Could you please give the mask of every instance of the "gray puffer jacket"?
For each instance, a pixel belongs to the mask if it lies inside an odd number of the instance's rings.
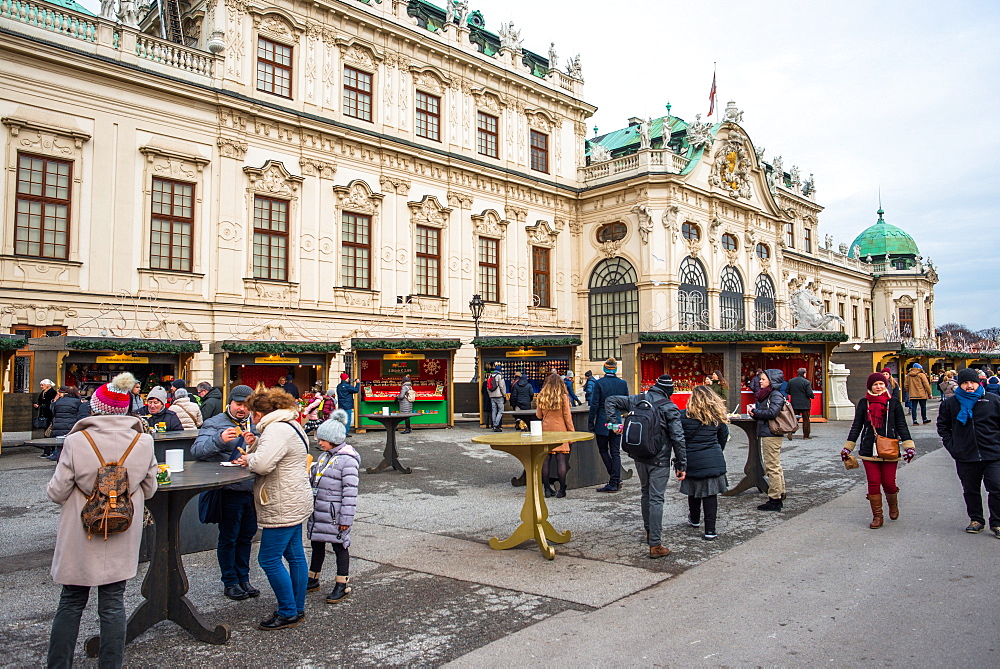
[[[396,398],[399,405],[399,411],[402,413],[412,413],[413,409],[413,404],[406,397],[410,389],[412,389],[412,383],[408,381],[402,384],[400,393]]]
[[[342,533],[337,526],[344,525],[351,526],[354,518],[361,460],[360,456],[351,445],[344,443],[320,455],[317,461],[311,465],[310,481],[314,491],[314,511],[308,522],[307,531],[309,540],[330,543],[341,543],[345,548],[350,546],[350,528]]]
[[[225,444],[220,437],[226,429],[239,425],[241,429],[253,431],[249,418],[240,423],[224,412],[216,415],[204,421],[200,429],[199,434],[190,449],[193,458],[203,461],[232,461],[240,456],[238,448],[247,448],[245,439],[241,436]],[[252,479],[224,486],[223,490],[248,493],[252,493],[254,481]]]

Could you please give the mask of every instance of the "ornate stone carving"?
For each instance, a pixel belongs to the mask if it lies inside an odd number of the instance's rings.
[[[303,172],[307,176],[317,176],[324,178],[332,179],[336,173],[337,168],[337,164],[329,161],[324,161],[308,158],[300,158],[300,166]]]
[[[573,236],[581,236],[583,229],[583,223],[578,220],[574,219],[569,221],[569,227],[570,231]]]
[[[473,195],[456,191],[448,191],[446,195],[449,205],[453,207],[460,207],[466,209],[471,208],[473,201]]]
[[[446,87],[451,83],[451,79],[432,68],[411,65],[409,69],[413,73],[414,85],[417,89],[439,96],[443,96],[445,92]]]
[[[724,112],[724,121],[738,124],[743,122],[743,112],[737,108],[734,101],[729,101]]]
[[[652,217],[649,208],[645,206],[636,205],[631,209],[631,213],[636,214],[639,222],[638,227],[642,243],[649,244],[649,236],[653,229]]]
[[[590,158],[591,164],[607,161],[612,159],[611,151],[598,143],[590,143]]]
[[[449,215],[452,209],[441,205],[435,196],[431,195],[426,195],[418,202],[408,202],[407,205],[410,210],[410,219],[412,224],[417,225],[423,225],[441,228],[446,228],[449,220]]]
[[[337,196],[341,209],[370,215],[376,212],[381,201],[385,196],[380,193],[374,193],[363,180],[356,180],[345,186],[334,186],[333,189]]]
[[[903,295],[893,300],[899,307],[912,307],[915,303],[914,299],[908,295]]]
[[[294,34],[290,26],[286,23],[284,19],[276,15],[254,16],[254,25],[260,34],[270,38],[274,38],[284,42],[288,42],[294,40]]]
[[[715,163],[709,178],[710,184],[722,188],[726,194],[735,197],[751,198],[753,193],[749,178],[752,162],[741,137],[736,139],[731,136],[715,153]]]
[[[650,127],[651,121],[644,119],[639,123],[638,132],[640,143],[639,149],[646,149],[651,148]]]
[[[139,152],[145,156],[150,166],[151,173],[158,176],[175,179],[195,180],[209,160],[199,155],[184,154],[154,146],[144,146],[139,148]]]
[[[822,314],[819,308],[823,306],[823,302],[817,297],[813,291],[807,288],[803,288],[790,293],[788,302],[796,328],[804,330],[828,330],[831,323],[845,324],[843,319],[833,314]]]
[[[378,62],[383,59],[375,50],[369,47],[344,38],[337,38],[336,41],[339,48],[341,49],[344,62],[350,65],[357,66],[364,70],[373,71],[376,69]]]
[[[689,145],[696,149],[705,146],[708,150],[714,142],[712,135],[712,124],[701,121],[701,113],[695,115],[695,122],[690,125],[687,130],[687,141]]]
[[[505,206],[505,213],[509,219],[519,222],[523,222],[526,220],[527,210],[523,208],[510,205]]]
[[[566,74],[570,77],[579,80],[583,82],[582,71],[581,57],[579,53],[568,59],[566,65]]]
[[[545,132],[550,132],[555,122],[547,116],[544,112],[534,110],[527,113],[528,123],[531,128]]]
[[[381,190],[394,192],[400,195],[407,196],[411,186],[411,181],[400,177],[396,177],[385,175],[380,176]]]
[[[665,229],[669,231],[671,239],[671,242],[676,242],[679,237],[679,232],[680,232],[678,223],[679,213],[679,208],[676,206],[670,206],[665,209],[661,217],[661,221]]]
[[[247,142],[225,137],[219,137],[217,141],[221,156],[240,160],[244,159],[248,150],[248,146]]]
[[[510,50],[516,52],[522,51],[522,40],[520,37],[520,31],[514,27],[513,20],[508,24],[502,23],[498,31],[501,42],[501,50]]]
[[[262,168],[256,168],[248,166],[243,168],[250,181],[250,191],[272,195],[281,195],[291,197],[295,197],[304,177],[296,176],[288,172],[282,163],[278,161],[268,160]]]
[[[499,116],[502,112],[502,108],[506,106],[504,99],[500,94],[478,87],[473,87],[469,90],[475,101],[477,107],[494,115]]]
[[[542,220],[537,220],[534,226],[526,226],[525,229],[527,233],[528,243],[531,246],[538,246],[548,248],[554,248],[559,231],[555,229],[546,221]]]
[[[83,144],[91,139],[90,134],[77,129],[70,129],[15,117],[4,117],[0,122],[7,127],[10,134],[17,146],[50,156],[62,158],[80,156]]]
[[[598,242],[598,246],[601,253],[607,258],[616,257],[619,253],[624,240],[606,240],[608,241]]]
[[[509,221],[500,219],[499,215],[493,209],[488,209],[481,214],[470,216],[473,223],[473,230],[476,235],[491,237],[502,238],[505,236],[507,226]]]

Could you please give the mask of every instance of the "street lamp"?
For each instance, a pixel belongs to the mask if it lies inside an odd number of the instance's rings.
[[[475,338],[479,338],[479,320],[481,319],[484,309],[485,303],[480,294],[474,294],[469,304],[472,317],[474,321],[475,331]],[[478,364],[478,350],[475,355],[474,368],[474,375],[471,382],[478,382],[478,375],[479,371]]]

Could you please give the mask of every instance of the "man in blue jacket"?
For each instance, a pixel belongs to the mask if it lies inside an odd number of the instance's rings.
[[[604,364],[604,376],[595,383],[591,396],[588,430],[595,433],[599,452],[609,474],[609,483],[597,489],[598,492],[618,492],[621,487],[621,472],[620,435],[611,433],[606,426],[608,419],[605,408],[605,401],[611,396],[629,396],[628,384],[617,376],[617,361],[612,356]]]
[[[349,435],[352,424],[353,415],[355,404],[355,395],[359,393],[361,388],[360,379],[355,379],[355,385],[349,384],[349,375],[343,372],[340,376],[341,380],[336,389],[337,403],[338,408],[344,410],[347,414],[348,419],[347,424],[347,432]]]

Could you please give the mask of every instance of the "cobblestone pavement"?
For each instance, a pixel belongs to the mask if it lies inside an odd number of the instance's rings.
[[[414,470],[409,476],[389,470],[362,476],[352,548],[352,595],[340,605],[326,605],[324,592],[308,594],[307,619],[294,630],[259,632],[255,623],[273,611],[274,603],[255,558],[251,578],[264,590],[260,599],[234,603],[222,597],[214,551],[185,556],[185,565],[191,585],[189,597],[211,619],[231,624],[234,634],[226,647],[199,643],[170,622],[160,623],[128,646],[126,657],[129,666],[178,665],[310,666],[315,665],[439,665],[562,612],[599,610],[719,555],[809,509],[839,497],[863,482],[863,473],[846,471],[837,457],[849,426],[844,422],[813,425],[814,439],[786,441],[783,456],[789,495],[783,513],[763,513],[754,509],[765,497],[755,492],[720,500],[719,540],[706,543],[685,521],[687,502],[672,483],[664,514],[664,542],[674,551],[669,558],[653,561],[646,558],[637,479],[626,481],[621,493],[609,495],[589,489],[571,490],[566,498],[549,500],[550,520],[557,529],[572,529],[573,540],[558,547],[555,561],[543,560],[532,541],[510,551],[492,551],[486,543],[491,536],[505,536],[515,528],[524,493],[509,482],[521,470],[514,458],[469,441],[483,430],[467,424],[448,430],[419,430],[400,438],[400,459]],[[35,449],[13,447],[0,455],[0,585],[6,597],[0,620],[6,634],[2,666],[36,666],[43,662],[49,627],[60,592],[48,575],[58,511],[43,492],[54,465],[38,459]],[[732,485],[739,480],[746,457],[746,437],[737,429],[726,453]],[[377,432],[351,437],[368,467],[379,462],[385,434]],[[919,454],[940,447],[932,425],[913,428]],[[138,605],[143,564],[138,578],[130,582],[125,601],[130,611]],[[97,631],[93,603],[84,616],[81,639]],[[96,666],[80,653],[79,666]],[[325,573],[324,588],[333,586]]]

